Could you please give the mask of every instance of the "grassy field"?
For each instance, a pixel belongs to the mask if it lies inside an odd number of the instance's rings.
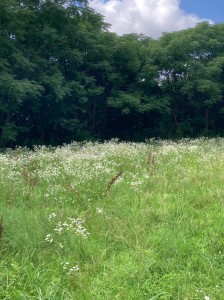
[[[192,299],[205,300],[224,300],[224,139],[181,140],[177,143],[166,141],[150,141],[144,144],[110,142],[101,143],[74,143],[58,148],[39,147],[32,151],[20,148],[0,154],[0,225],[0,299],[17,300],[33,299],[46,300],[130,300],[188,300]]]

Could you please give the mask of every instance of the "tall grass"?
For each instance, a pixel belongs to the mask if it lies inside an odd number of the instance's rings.
[[[75,143],[56,148],[38,147],[33,151],[21,148],[10,150],[0,156],[0,290],[0,299],[25,299],[54,300],[85,299],[94,300],[133,299],[188,300],[192,299],[205,300],[222,300],[224,293],[224,230],[224,139],[198,139],[175,142],[167,141],[150,141],[146,143],[120,143],[115,140],[103,143]]]

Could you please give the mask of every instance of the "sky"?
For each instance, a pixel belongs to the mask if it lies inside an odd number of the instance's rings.
[[[209,18],[213,20],[216,23],[224,22],[224,13],[223,15],[224,9],[224,0],[181,0],[180,3],[180,7],[186,11],[188,13],[193,11],[196,14],[202,18]]]
[[[153,38],[157,38],[161,36],[163,32],[168,32],[180,30],[187,28],[193,27],[198,23],[206,20],[212,24],[224,22],[224,0],[90,0],[90,6],[105,17],[105,21],[111,24],[111,31],[118,33],[116,34],[138,33],[142,33]]]

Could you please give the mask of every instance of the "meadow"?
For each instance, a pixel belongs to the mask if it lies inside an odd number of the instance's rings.
[[[114,140],[102,143],[73,143],[59,147],[35,147],[32,151],[26,148],[8,149],[0,153],[0,299],[15,300],[35,299],[42,300],[132,300],[224,300],[224,292],[224,139],[201,139],[192,140],[185,139],[177,142],[154,140],[150,140],[145,143],[127,143]]]

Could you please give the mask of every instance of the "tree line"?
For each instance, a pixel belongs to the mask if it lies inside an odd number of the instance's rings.
[[[170,33],[165,33],[158,39],[136,34],[118,35],[109,31],[109,25],[104,21],[104,17],[89,7],[88,2],[84,0],[1,0],[0,7],[0,147],[12,147],[16,145],[29,146],[36,144],[46,144],[57,145],[75,140],[103,140],[115,137],[125,140],[142,141],[150,137],[173,138],[224,135],[224,24],[213,25],[203,22],[193,28]]]

